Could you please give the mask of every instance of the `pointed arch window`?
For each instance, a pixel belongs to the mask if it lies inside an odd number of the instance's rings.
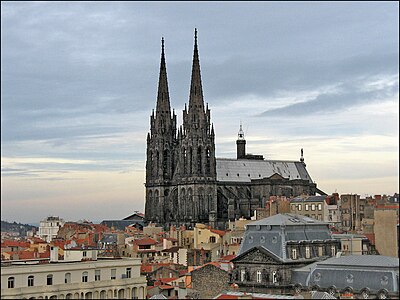
[[[168,179],[169,177],[169,172],[168,168],[169,162],[169,153],[168,149],[165,149],[163,153],[163,174],[164,178]]]
[[[197,157],[197,171],[200,175],[202,172],[202,151],[201,147],[198,148]]]
[[[187,151],[184,147],[182,150],[183,162],[183,174],[186,174],[187,172]]]
[[[206,174],[210,175],[211,173],[211,152],[209,148],[207,148],[206,153]]]
[[[160,154],[158,150],[157,149],[156,156],[156,176],[160,175],[159,174],[160,162]]]

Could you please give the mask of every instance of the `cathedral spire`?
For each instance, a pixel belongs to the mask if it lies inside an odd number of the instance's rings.
[[[156,116],[162,113],[167,113],[169,117],[170,115],[170,104],[168,86],[166,67],[164,48],[164,39],[163,37],[161,41],[162,45],[161,57],[160,68],[159,78],[158,91],[156,109]]]
[[[197,37],[197,29],[195,28],[194,44],[194,48],[192,68],[191,83],[189,99],[189,111],[197,111],[196,107],[200,109],[204,112],[204,106],[201,76],[199,58],[198,50]]]

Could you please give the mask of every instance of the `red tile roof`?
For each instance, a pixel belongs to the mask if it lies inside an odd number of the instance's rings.
[[[236,255],[227,255],[222,257],[219,259],[222,261],[230,261],[236,257]]]
[[[224,236],[226,233],[226,231],[218,230],[214,229],[210,229],[210,231],[217,234],[221,236]]]
[[[140,272],[143,273],[147,273],[152,272],[152,265],[144,264],[143,265],[142,263]]]
[[[159,288],[164,290],[169,289],[174,289],[174,287],[170,285],[160,285]]]
[[[154,245],[158,243],[153,239],[149,238],[144,238],[142,239],[138,239],[133,241],[133,244],[141,246],[148,245]]]
[[[171,278],[160,278],[159,281],[163,283],[168,283],[173,281],[179,278],[173,277]]]

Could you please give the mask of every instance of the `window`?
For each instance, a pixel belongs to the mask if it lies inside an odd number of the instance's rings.
[[[201,235],[201,231],[199,231],[198,234]]]
[[[311,210],[314,211],[315,211],[315,207],[316,209],[315,204],[312,204],[311,206]]]
[[[305,250],[305,254],[306,258],[310,258],[310,247],[308,246],[306,246]]]
[[[298,207],[298,211],[301,211],[302,209],[302,204],[299,204]]]
[[[32,275],[28,276],[28,287],[34,286],[34,277],[35,276]]]
[[[8,280],[8,288],[14,288],[14,286],[15,278],[13,277],[9,277]]]
[[[100,280],[101,276],[100,278],[101,273],[100,270],[95,270],[95,281],[100,281]]]
[[[324,247],[320,246],[318,248],[318,256],[323,256],[323,248]]]
[[[309,209],[309,204],[305,204],[305,210],[308,211]]]
[[[261,271],[257,271],[257,283],[261,283],[262,279],[261,275]]]
[[[47,275],[47,285],[53,285],[53,276],[54,275],[51,274]]]
[[[322,209],[322,204],[320,202],[318,205],[318,210],[321,211]]]
[[[272,274],[272,281],[273,283],[277,283],[278,279],[277,281],[277,271],[273,271]]]
[[[216,243],[216,238],[213,236],[211,236],[210,239],[210,243]]]
[[[334,256],[336,255],[336,250],[335,246],[331,246],[331,255]]]
[[[82,273],[82,282],[88,282],[88,271],[87,273],[86,271]]]
[[[245,270],[241,270],[241,282],[244,282],[245,281],[245,277],[246,271]]]
[[[291,205],[291,210],[294,211],[296,210],[296,205],[294,204]]]
[[[131,278],[131,276],[132,268],[126,268],[126,276],[127,278]]]
[[[297,259],[297,250],[293,248],[292,251],[292,259]]]
[[[65,283],[71,283],[71,273],[66,273],[65,276]]]
[[[83,251],[83,257],[86,257],[87,255],[87,251]]]
[[[116,279],[116,269],[111,269],[111,280]]]

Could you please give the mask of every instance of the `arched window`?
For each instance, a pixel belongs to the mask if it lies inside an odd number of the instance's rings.
[[[193,214],[193,197],[192,190],[190,187],[187,192],[187,216],[192,216]]]
[[[192,174],[193,172],[192,164],[193,156],[193,152],[192,148],[189,148],[188,161],[188,166],[189,174]]]
[[[9,277],[8,280],[8,288],[14,288],[15,286],[15,278],[13,277]]]
[[[183,163],[183,174],[186,174],[187,172],[187,152],[185,148],[182,149]]]
[[[71,273],[66,273],[65,276],[65,283],[71,283]]]
[[[159,191],[157,190],[155,190],[154,195],[154,207],[155,209],[158,208],[159,204],[160,206],[159,201]]]
[[[207,148],[206,153],[206,174],[209,175],[211,174],[211,152],[209,148]]]
[[[207,195],[208,199],[207,199],[208,201],[209,211],[213,211],[215,210],[214,208],[213,193],[212,189],[210,187],[208,190],[208,197]]]
[[[197,171],[200,175],[202,172],[202,151],[201,147],[199,147],[197,153]]]
[[[51,274],[47,275],[47,285],[53,285],[53,276],[54,275]]]
[[[88,282],[88,271],[87,273],[86,271],[82,273],[82,282]]]
[[[160,162],[160,154],[158,150],[157,149],[156,156],[156,176],[160,175],[159,174]]]
[[[34,286],[34,277],[35,276],[32,275],[28,276],[28,287]]]
[[[186,196],[185,189],[183,188],[181,189],[180,200],[180,207],[181,205],[180,211],[183,212],[184,215],[186,215],[186,207],[187,205],[186,200]]]
[[[169,172],[168,168],[169,160],[169,152],[166,148],[163,153],[163,175],[165,179],[169,178]]]

